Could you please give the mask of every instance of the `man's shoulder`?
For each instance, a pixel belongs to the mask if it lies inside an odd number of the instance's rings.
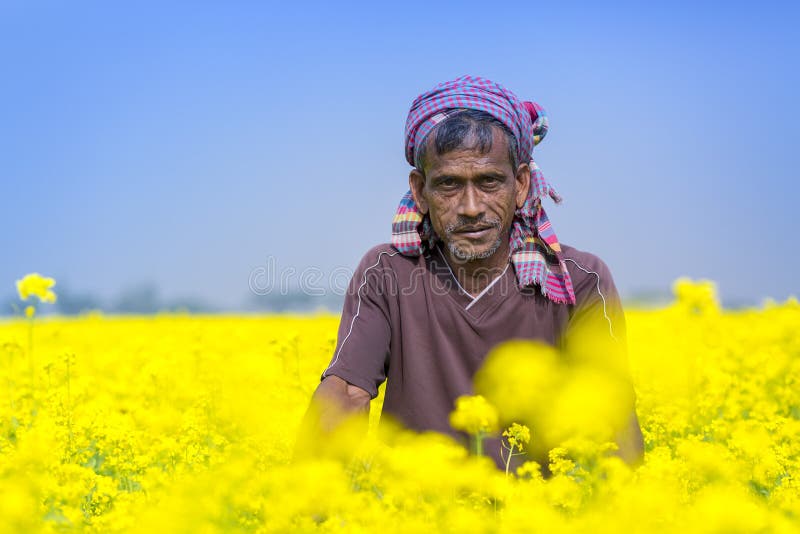
[[[352,282],[369,288],[383,295],[396,294],[397,287],[404,287],[413,280],[420,272],[424,272],[425,261],[424,257],[404,255],[390,243],[383,243],[370,247],[364,254],[353,271]]]
[[[357,269],[359,271],[364,271],[368,269],[383,268],[394,270],[412,268],[419,263],[420,257],[404,255],[390,243],[380,243],[368,249],[359,262]]]
[[[364,255],[364,257],[375,257],[382,254],[387,254],[400,253],[391,243],[379,243],[369,248]]]
[[[561,243],[562,256],[567,263],[571,275],[573,270],[584,271],[609,271],[608,266],[599,256],[591,252],[587,251],[568,245]]]
[[[610,269],[606,263],[596,254],[561,243],[562,255],[565,262],[572,281],[576,296],[584,292],[591,287],[599,286],[604,287],[614,284]]]

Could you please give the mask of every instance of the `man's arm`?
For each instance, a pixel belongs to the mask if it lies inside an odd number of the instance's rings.
[[[343,305],[336,344],[330,363],[320,376],[321,381],[315,391],[300,427],[294,458],[305,458],[316,456],[347,456],[359,444],[352,440],[362,441],[368,427],[369,401],[378,396],[378,386],[385,381],[387,371],[391,336],[389,299],[393,293],[384,287],[384,281],[392,276],[391,266],[384,262],[395,253],[388,245],[379,245],[369,250],[360,261],[350,281]]]
[[[351,384],[336,375],[328,375],[316,388],[298,432],[294,453],[294,460],[300,460],[315,457],[337,456],[339,451],[346,452],[347,447],[342,451],[339,444],[349,441],[348,437],[363,437],[367,430],[369,409],[371,397],[369,393],[360,387]],[[341,426],[348,435],[337,435]]]
[[[637,415],[634,409],[627,426],[614,437],[619,449],[614,453],[629,465],[635,467],[641,464],[644,458],[644,446],[643,439]]]
[[[614,436],[618,449],[615,454],[632,466],[640,464],[644,456],[643,438],[635,409],[635,392],[628,362],[627,327],[622,304],[612,276],[606,264],[595,256],[587,255],[582,264],[568,259],[569,264],[577,266],[575,274],[583,275],[580,286],[575,287],[578,304],[571,317],[564,335],[562,348],[572,363],[590,365],[620,379],[624,385],[626,401],[624,408],[626,415]]]

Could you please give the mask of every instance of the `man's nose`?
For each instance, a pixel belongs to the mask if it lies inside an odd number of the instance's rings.
[[[467,184],[463,191],[459,208],[459,214],[465,216],[465,217],[476,218],[483,214],[484,208],[480,194],[472,184]]]

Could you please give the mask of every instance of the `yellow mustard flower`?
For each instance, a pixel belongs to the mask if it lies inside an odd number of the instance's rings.
[[[693,280],[687,277],[680,277],[673,283],[672,288],[677,304],[698,313],[718,311],[720,306],[716,285],[713,281],[705,279]]]
[[[523,451],[524,447],[530,440],[530,431],[528,427],[514,422],[509,428],[504,431],[502,435],[507,438],[508,443],[512,451],[516,448],[519,452]]]
[[[498,428],[498,414],[496,409],[481,395],[464,395],[456,398],[456,409],[450,414],[450,421],[451,425],[454,429],[461,430],[473,435],[495,432]]]
[[[25,321],[0,321],[0,422],[0,525],[7,532],[175,530],[286,532],[362,532],[379,529],[384,534],[420,531],[529,532],[534,517],[537,531],[564,533],[627,531],[633,523],[640,532],[800,532],[800,336],[800,306],[793,299],[757,309],[698,313],[698,306],[674,306],[661,310],[625,309],[630,372],[637,396],[623,399],[629,408],[634,401],[647,452],[641,465],[627,467],[600,433],[615,416],[614,369],[580,367],[555,349],[522,344],[497,347],[476,376],[475,392],[486,398],[461,401],[453,423],[472,433],[475,446],[496,420],[528,424],[531,438],[508,429],[516,448],[524,443],[525,461],[511,478],[485,458],[476,460],[446,435],[401,431],[383,437],[351,463],[324,457],[290,463],[298,425],[335,347],[339,315],[289,316],[185,316],[165,314],[151,317],[87,315],[38,323],[36,374],[25,373]],[[384,431],[390,414],[381,414],[385,383],[369,412]],[[361,435],[353,451],[372,442]],[[511,442],[501,439],[506,460]],[[584,357],[580,366],[602,362]],[[551,447],[551,440],[570,437]],[[686,296],[687,303],[705,299]]]
[[[16,281],[17,291],[21,300],[26,301],[32,296],[38,297],[41,302],[55,303],[57,296],[51,289],[56,283],[53,278],[43,276],[38,273],[31,273],[26,275],[21,279]]]

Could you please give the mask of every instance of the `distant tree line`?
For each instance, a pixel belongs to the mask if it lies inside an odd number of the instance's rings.
[[[159,312],[176,312],[202,314],[209,313],[304,313],[322,311],[337,313],[341,312],[344,297],[330,290],[319,296],[298,290],[257,295],[252,293],[246,294],[237,306],[221,306],[194,296],[167,299],[162,297],[156,284],[146,283],[125,289],[114,299],[103,299],[89,292],[74,292],[62,285],[56,286],[57,303],[37,306],[37,314],[77,315],[97,310],[109,314],[151,314]],[[646,290],[633,292],[624,299],[625,306],[631,308],[660,308],[670,303],[674,298],[668,290]],[[0,316],[21,315],[25,305],[14,295],[10,294],[4,298],[0,298]],[[750,300],[723,298],[723,306],[728,309],[751,307],[761,304]]]
[[[303,313],[324,310],[336,313],[341,311],[343,297],[329,292],[323,295],[312,295],[299,291],[261,295],[247,294],[238,306],[230,307],[220,306],[197,297],[187,297],[166,299],[162,297],[156,284],[146,283],[125,289],[113,299],[103,299],[89,292],[75,292],[61,284],[55,288],[58,297],[56,303],[37,306],[37,313],[41,315],[53,314],[74,315],[96,311],[111,314],[151,314],[159,312],[209,313],[233,312],[290,313]],[[20,302],[16,295],[10,294],[4,298],[0,298],[0,315],[21,315],[25,305]]]

